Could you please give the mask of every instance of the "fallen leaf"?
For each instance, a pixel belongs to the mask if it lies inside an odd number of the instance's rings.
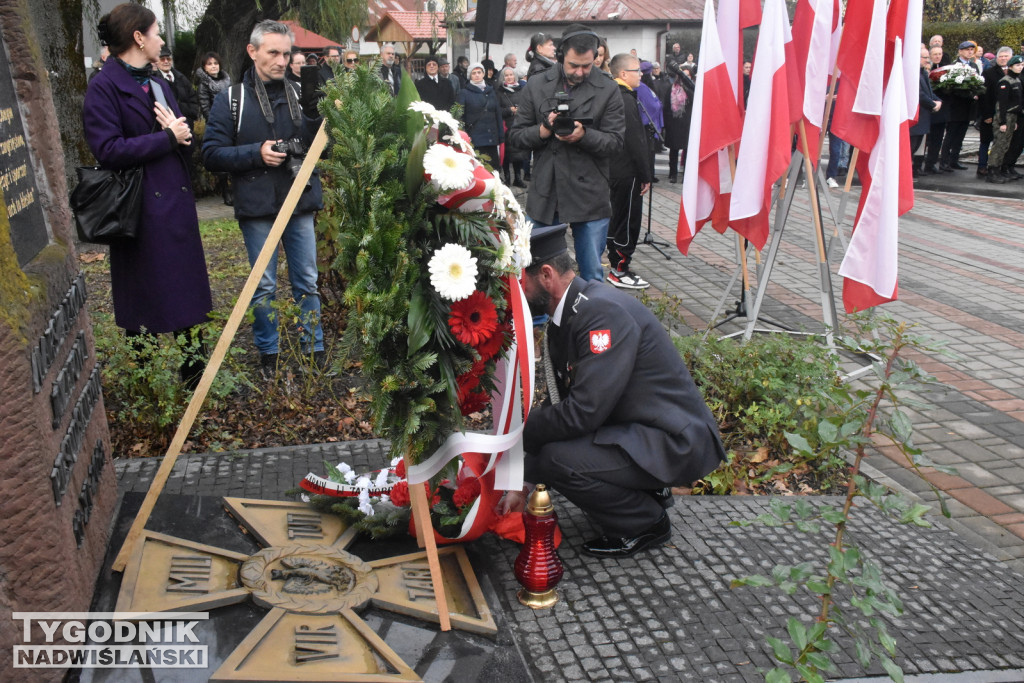
[[[757,463],[764,462],[768,458],[769,452],[769,448],[766,446],[762,446],[757,449],[753,454],[749,456],[749,461],[752,463]]]
[[[91,263],[105,260],[106,256],[105,252],[86,252],[79,254],[79,260],[84,263]]]

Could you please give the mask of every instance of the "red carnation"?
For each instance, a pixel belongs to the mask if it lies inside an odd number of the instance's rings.
[[[450,311],[449,326],[458,341],[476,347],[491,338],[498,326],[497,312],[493,301],[483,292],[475,290],[470,296],[452,304]]]
[[[472,503],[481,494],[481,485],[479,479],[473,478],[467,480],[457,488],[453,495],[453,502],[457,508],[461,509],[465,506]]]
[[[401,479],[404,479],[406,475],[406,468],[404,458],[398,461],[398,463],[395,467],[394,472],[397,477]]]
[[[410,505],[410,498],[408,484],[406,481],[401,481],[393,487],[390,493],[391,502],[398,507],[404,507]]]

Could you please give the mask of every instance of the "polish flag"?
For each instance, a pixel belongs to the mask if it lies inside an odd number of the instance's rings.
[[[744,110],[742,64],[744,60],[743,47],[743,28],[760,25],[762,16],[759,0],[719,0],[718,15],[718,32],[722,50],[737,104],[741,112]]]
[[[772,185],[786,170],[791,158],[791,117],[785,54],[788,29],[788,17],[784,0],[765,0],[763,21],[760,28],[748,102],[748,113],[744,121],[729,214],[731,227],[743,235],[760,251],[766,245],[769,229],[769,213],[772,197]]]
[[[838,137],[864,152],[870,151],[878,134],[878,118],[881,111],[885,69],[886,11],[886,0],[849,0],[846,8],[844,28],[837,56],[837,65],[843,77],[837,97],[831,128]]]
[[[909,130],[902,63],[894,61],[883,99],[877,142],[872,148],[865,172],[858,171],[866,182],[849,246],[839,270],[844,279],[843,298],[846,312],[861,310],[897,299],[898,231],[899,215],[906,212],[901,207],[900,177],[910,173]],[[897,39],[896,45],[901,47],[901,41]]]
[[[893,0],[889,6],[887,21],[886,68],[891,67],[891,60],[898,59],[902,61],[903,80],[906,93],[908,117],[912,124],[918,120],[919,98],[920,46],[917,36],[921,36],[922,26],[923,0]],[[895,46],[896,39],[902,40],[902,50],[898,52]]]
[[[722,184],[719,152],[739,139],[742,126],[718,36],[712,0],[706,0],[698,65],[688,143],[676,240],[678,249],[685,255],[697,231],[711,218],[716,202],[721,202],[720,195]],[[729,172],[726,165],[726,181]]]
[[[801,109],[806,135],[807,148],[811,153],[811,159],[816,168],[818,161],[817,154],[824,110],[832,64],[820,57],[830,52],[833,29],[838,17],[833,14],[838,5],[838,0],[798,0],[792,30],[795,62],[803,81]]]

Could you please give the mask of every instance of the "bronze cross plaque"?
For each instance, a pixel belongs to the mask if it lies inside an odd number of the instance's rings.
[[[419,677],[356,613],[367,604],[436,623],[440,621],[425,551],[367,562],[345,551],[357,535],[340,518],[299,503],[224,497],[225,508],[264,549],[249,555],[146,530],[127,564],[115,611],[153,614],[162,612],[210,610],[250,599],[271,610],[210,677],[214,681],[415,681]],[[496,635],[497,628],[463,547],[448,546],[439,550],[447,603],[453,627],[485,635]]]

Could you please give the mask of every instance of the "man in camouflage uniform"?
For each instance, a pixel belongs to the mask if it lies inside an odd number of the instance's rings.
[[[1021,111],[1022,99],[1022,86],[1020,75],[1024,67],[1024,57],[1018,55],[1011,58],[1007,64],[1009,71],[996,85],[996,110],[993,122],[994,142],[992,150],[989,155],[989,172],[987,176],[988,182],[1000,184],[1021,177],[1009,163],[1016,160],[1007,154],[1015,139],[1019,139],[1020,133],[1017,122]]]

